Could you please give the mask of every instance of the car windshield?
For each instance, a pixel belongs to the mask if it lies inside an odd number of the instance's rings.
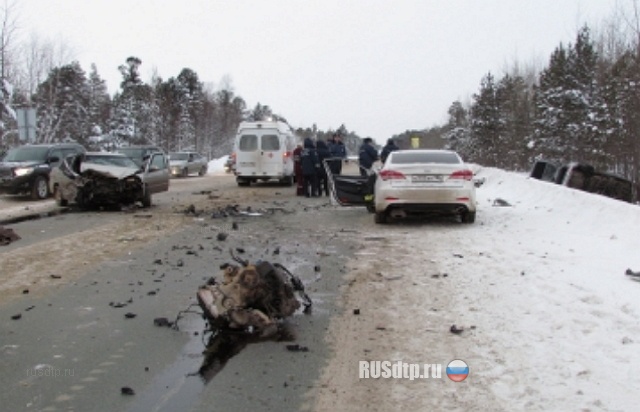
[[[124,167],[137,169],[138,165],[130,158],[125,156],[103,155],[85,155],[84,163],[112,166]]]
[[[396,164],[417,164],[415,163],[457,164],[462,163],[460,159],[454,152],[414,152],[408,151],[406,152],[398,152],[392,153],[391,159],[391,163]]]
[[[189,154],[187,153],[170,153],[169,158],[171,160],[188,160]]]
[[[20,147],[9,150],[3,159],[3,161],[8,162],[39,161],[42,162],[46,161],[48,149],[47,147],[30,147],[26,146],[24,147]]]

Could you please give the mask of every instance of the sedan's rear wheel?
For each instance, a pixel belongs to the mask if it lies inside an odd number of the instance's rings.
[[[476,214],[475,210],[474,212],[468,212],[464,213],[461,215],[461,219],[462,223],[464,223],[471,224],[475,222]]]
[[[374,222],[377,224],[383,224],[387,223],[387,216],[386,212],[375,212],[374,217]]]

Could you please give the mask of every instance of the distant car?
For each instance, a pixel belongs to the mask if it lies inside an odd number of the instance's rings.
[[[444,150],[399,150],[391,153],[382,169],[375,175],[366,177],[343,175],[331,176],[333,183],[333,196],[339,204],[347,206],[365,206],[375,214],[375,223],[385,223],[390,219],[397,219],[409,216],[458,215],[463,223],[474,223],[476,216],[476,196],[472,170],[465,164],[456,152]]]
[[[58,166],[63,158],[70,155],[86,152],[84,147],[78,144],[66,143],[64,144],[46,144],[26,145],[11,149],[5,154],[0,165],[0,193],[9,194],[30,194],[33,199],[44,199],[50,196],[49,185],[49,176],[52,169]]]
[[[159,168],[153,164],[163,161],[163,156],[160,152],[152,154],[141,168],[130,158],[120,153],[88,152],[84,154],[70,156],[64,159],[58,168],[52,170],[50,178],[50,188],[58,205],[65,206],[70,203],[76,203],[82,208],[105,206],[128,205],[140,202],[144,208],[152,205],[152,194],[161,191],[161,184],[150,184]],[[164,177],[168,186],[168,174]]]
[[[175,176],[186,177],[191,174],[196,173],[200,176],[206,175],[208,163],[206,158],[198,153],[196,152],[186,151],[184,152],[173,152],[169,154],[169,161],[171,176]]]

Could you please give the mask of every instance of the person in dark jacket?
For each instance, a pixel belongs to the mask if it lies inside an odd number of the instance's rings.
[[[359,160],[360,172],[362,176],[368,176],[372,174],[372,169],[373,163],[379,159],[377,151],[373,145],[373,140],[368,137],[363,139],[363,142],[359,149]]]
[[[329,197],[329,191],[328,178],[326,170],[324,166],[324,160],[329,158],[331,155],[328,147],[326,143],[322,140],[317,140],[316,144],[316,148],[318,156],[320,167],[318,170],[318,187],[319,191],[318,195],[320,196],[324,193]]]
[[[305,189],[304,181],[304,177],[302,172],[301,159],[301,154],[303,150],[303,146],[299,143],[293,151],[294,167],[294,173],[296,181],[296,195],[300,196],[304,195],[304,187]]]
[[[319,161],[317,152],[313,140],[310,138],[305,138],[303,145],[303,149],[300,156],[301,160],[301,166],[304,179],[304,194],[306,197],[315,196],[319,196],[318,191],[318,175]]]
[[[332,174],[337,175],[341,174],[342,167],[343,161],[347,159],[347,153],[345,145],[343,144],[341,134],[335,133],[329,141],[328,145],[332,160],[329,163],[329,167]]]
[[[380,159],[382,163],[385,163],[388,156],[391,152],[399,150],[399,147],[397,146],[392,138],[388,139],[387,143],[383,148],[380,155]]]

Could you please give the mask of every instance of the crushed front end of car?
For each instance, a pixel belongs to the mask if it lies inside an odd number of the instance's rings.
[[[81,173],[80,178],[75,180],[78,187],[76,198],[76,202],[81,206],[89,207],[106,206],[129,205],[141,200],[144,187],[142,180],[135,174],[124,177],[116,177],[106,172],[91,169],[87,169]]]
[[[68,157],[58,168],[64,177],[58,178],[65,181],[60,183],[59,189],[65,199],[72,199],[80,208],[105,207],[111,207],[123,205],[130,205],[142,200],[144,196],[144,184],[136,169],[124,167],[119,167],[87,163],[83,163],[82,155]]]

